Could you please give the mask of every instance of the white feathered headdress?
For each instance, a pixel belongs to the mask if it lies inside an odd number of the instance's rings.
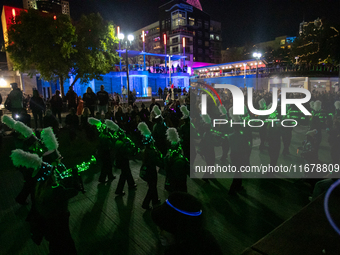
[[[34,177],[40,168],[42,164],[43,161],[42,160],[38,155],[26,152],[20,149],[15,149],[17,150],[13,150],[11,154],[11,158],[14,165],[14,166],[18,167],[20,166],[28,168],[33,168],[34,170],[32,177]]]
[[[13,118],[7,115],[4,115],[2,118],[2,122],[10,128],[13,129],[16,122]]]
[[[154,105],[153,109],[152,110],[153,113],[154,111],[156,118],[161,115],[161,111],[158,106],[159,105]]]
[[[166,132],[167,137],[168,141],[169,141],[173,144],[175,144],[176,142],[176,144],[180,142],[180,140],[177,130],[174,128],[168,128]]]
[[[89,117],[88,120],[88,122],[90,125],[101,126],[101,124],[102,124],[100,120],[97,119],[92,117]]]
[[[139,123],[137,127],[138,129],[144,137],[149,137],[151,135],[151,131],[150,130],[145,122],[140,122],[142,123]]]
[[[334,104],[335,108],[338,110],[340,110],[340,101],[336,101]]]
[[[229,116],[231,120],[232,118],[232,120],[237,122],[241,121],[241,117],[238,115],[234,115],[233,112],[233,108],[232,106],[229,110]]]
[[[119,130],[120,127],[115,123],[111,120],[106,119],[105,122],[106,126],[111,130],[115,132],[118,130]]]
[[[312,108],[316,111],[320,111],[321,110],[322,102],[319,100],[318,100],[314,102],[314,108]]]
[[[201,115],[202,118],[205,123],[210,124],[211,124],[211,119],[209,115],[207,114],[203,115]]]
[[[56,137],[51,127],[49,127],[44,129],[43,129],[41,133],[41,138],[46,147],[49,151],[52,151],[58,149],[59,145]]]
[[[261,109],[262,109],[266,106],[266,102],[262,97],[261,101],[260,99],[258,103],[260,108]]]
[[[14,126],[14,130],[18,132],[23,135],[23,136],[27,138],[34,134],[33,130],[32,129],[21,122],[19,121],[17,121]]]
[[[224,105],[221,105],[218,107],[221,114],[223,115],[227,115],[227,111]]]
[[[185,119],[189,117],[190,113],[186,106],[184,105],[183,104],[180,108],[180,112],[181,111],[183,115],[182,119]]]

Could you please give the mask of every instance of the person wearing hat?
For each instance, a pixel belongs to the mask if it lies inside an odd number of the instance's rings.
[[[160,200],[158,199],[157,182],[158,177],[157,176],[157,171],[156,166],[162,166],[163,160],[162,154],[159,151],[154,145],[154,141],[151,135],[151,132],[145,122],[140,122],[137,127],[143,136],[143,143],[145,147],[142,157],[142,164],[141,169],[140,176],[143,180],[147,182],[148,186],[148,190],[146,195],[143,201],[142,206],[143,209],[152,209],[150,203],[151,201],[153,206],[160,204]]]
[[[35,135],[32,129],[21,122],[20,121],[16,121],[12,118],[6,115],[2,117],[2,122],[10,128],[16,131],[16,142],[17,147],[29,152],[37,154],[41,156],[43,152],[44,147],[43,147],[41,142]],[[23,166],[18,166],[17,169],[23,174],[24,182],[23,186],[21,190],[14,200],[21,205],[28,205],[27,201],[28,197],[32,194],[34,186],[34,179],[31,177],[33,172],[31,168],[27,168]]]
[[[165,189],[170,192],[179,191],[183,192],[187,192],[187,177],[189,173],[190,168],[188,159],[183,156],[182,148],[180,143],[180,139],[176,129],[174,128],[170,128],[166,130],[167,139],[172,144],[165,159],[164,163],[166,174]]]
[[[183,105],[180,107],[180,111],[181,111],[183,116],[181,118],[184,122],[180,127],[178,131],[180,137],[182,141],[183,150],[183,154],[190,162],[190,131],[191,127],[190,120],[190,113],[185,105]]]
[[[13,150],[11,156],[14,166],[23,166],[27,168],[32,168],[33,172],[32,176],[35,180],[34,192],[32,198],[32,208],[26,220],[30,223],[31,231],[31,238],[37,245],[41,244],[43,237],[49,242],[49,254],[54,255],[64,254],[71,255],[77,254],[76,248],[69,229],[69,220],[70,214],[68,210],[68,200],[76,195],[79,191],[71,187],[64,187],[56,177],[57,175],[55,172],[60,163],[60,154],[55,150],[50,150],[43,155],[43,159],[37,155],[25,152],[21,150]]]
[[[129,158],[134,156],[138,154],[139,150],[129,137],[126,136],[124,130],[121,129],[117,124],[110,120],[105,120],[105,126],[108,128],[104,130],[107,131],[111,141],[110,141],[113,145],[114,156],[115,160],[115,166],[121,170],[121,174],[116,188],[115,194],[121,196],[125,194],[123,190],[126,181],[128,183],[129,189],[136,189],[137,185],[136,185],[132,175],[129,163]],[[93,125],[92,120],[99,129],[103,129],[103,127],[99,121],[89,117],[89,123]]]
[[[222,252],[216,240],[210,232],[205,229],[204,224],[204,218],[205,213],[202,208],[202,205],[196,198],[189,194],[180,192],[173,192],[163,204],[153,209],[151,213],[151,217],[153,221],[157,226],[159,231],[159,238],[162,245],[165,246],[165,255],[185,255],[189,254],[202,255],[220,255]]]
[[[162,116],[161,111],[158,105],[154,105],[152,109],[153,114],[154,112],[155,118],[155,125],[153,126],[152,135],[155,141],[155,146],[159,149],[162,154],[162,155],[166,155],[168,147],[166,135],[166,132],[168,128],[164,121],[163,117]]]

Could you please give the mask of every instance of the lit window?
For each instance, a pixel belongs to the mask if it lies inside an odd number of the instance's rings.
[[[210,39],[214,40],[214,35],[212,34],[210,34]]]
[[[194,26],[195,24],[195,19],[190,17],[189,18],[189,24],[190,26]]]
[[[216,36],[216,40],[220,40],[220,38],[217,34]]]
[[[208,47],[209,47],[209,41],[205,41],[205,46]]]

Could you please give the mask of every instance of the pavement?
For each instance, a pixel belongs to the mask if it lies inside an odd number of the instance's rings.
[[[272,231],[286,220],[293,216],[309,203],[308,197],[311,193],[311,186],[300,178],[292,179],[283,178],[269,179],[244,179],[243,184],[245,190],[234,196],[228,195],[232,179],[216,179],[208,184],[200,179],[188,178],[188,192],[196,197],[203,203],[207,229],[211,231],[225,254],[237,255]],[[161,254],[164,250],[159,241],[157,229],[150,217],[150,211],[143,210],[141,206],[147,191],[147,184],[139,178],[140,160],[130,160],[131,172],[138,186],[136,191],[125,189],[126,195],[118,198],[114,193],[117,184],[117,180],[103,184],[98,183],[100,171],[100,162],[82,174],[86,193],[80,194],[70,200],[69,209],[71,213],[70,228],[79,255],[104,254],[144,254],[148,255]],[[0,254],[37,254],[41,255],[48,254],[48,244],[45,239],[40,246],[35,245],[30,238],[29,227],[25,219],[30,208],[30,200],[28,206],[22,206],[16,203],[14,199],[22,187],[23,179],[21,173],[14,168],[9,157],[11,150],[15,149],[15,144],[12,135],[4,136],[0,147],[0,229],[1,237]],[[82,133],[77,134],[74,141],[70,141],[66,130],[62,130],[59,137],[60,149],[64,164],[69,167],[89,159],[92,155],[96,155],[97,143],[88,141]],[[296,148],[301,144],[308,127],[299,127],[294,129],[292,143],[289,156],[280,155],[278,164],[288,164],[301,160],[296,154]],[[269,164],[268,152],[259,152],[258,134],[254,132],[254,143],[250,163],[255,164]],[[323,139],[320,147],[319,158],[324,162],[330,162],[329,147],[327,141],[328,134],[323,133]],[[165,178],[163,174],[159,174],[158,181],[159,198],[164,202],[169,193],[164,190]],[[221,154],[221,147],[215,148],[218,161]],[[115,174],[119,176],[119,171],[114,169]],[[200,164],[200,156],[196,161]]]

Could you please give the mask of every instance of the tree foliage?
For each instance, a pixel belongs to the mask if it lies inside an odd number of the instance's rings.
[[[43,13],[33,10],[29,10],[26,12],[21,12],[20,15],[16,16],[15,23],[10,26],[8,34],[9,44],[6,48],[14,64],[14,69],[24,72],[34,73],[30,70],[36,70],[44,80],[53,80],[60,79],[62,94],[64,96],[63,82],[70,74],[75,76],[72,87],[78,79],[82,83],[86,83],[90,80],[95,79],[102,79],[101,75],[105,74],[112,70],[114,65],[119,59],[115,50],[117,42],[115,35],[115,29],[112,23],[104,21],[99,14],[91,14],[87,16],[82,16],[79,22],[73,25],[67,15],[56,15]]]
[[[27,12],[23,11],[16,17],[9,29],[8,34],[9,44],[6,49],[10,55],[16,70],[33,74],[35,70],[40,73],[41,77],[45,80],[55,80],[59,78],[63,80],[67,77],[71,66],[72,66],[71,57],[77,51],[71,46],[76,42],[77,38],[74,27],[71,23],[69,17],[65,15],[61,15],[54,19],[54,15],[44,14],[34,10],[28,10]]]
[[[325,21],[320,22],[311,22],[304,26],[304,32],[297,37],[293,44],[291,57],[299,56],[299,61],[316,64],[326,63],[335,64],[339,63],[340,58],[339,51],[339,41],[340,37],[339,32],[339,26],[333,26]]]
[[[87,16],[83,15],[80,20],[75,26],[78,39],[75,45],[76,54],[72,55],[73,64],[72,69],[72,75],[76,75],[72,85],[72,87],[79,78],[81,83],[86,83],[93,79],[103,80],[102,79],[101,75],[105,74],[113,70],[113,65],[119,61],[119,58],[116,51],[118,40],[115,34],[115,29],[113,23],[104,21],[98,12],[97,14],[91,14]]]

